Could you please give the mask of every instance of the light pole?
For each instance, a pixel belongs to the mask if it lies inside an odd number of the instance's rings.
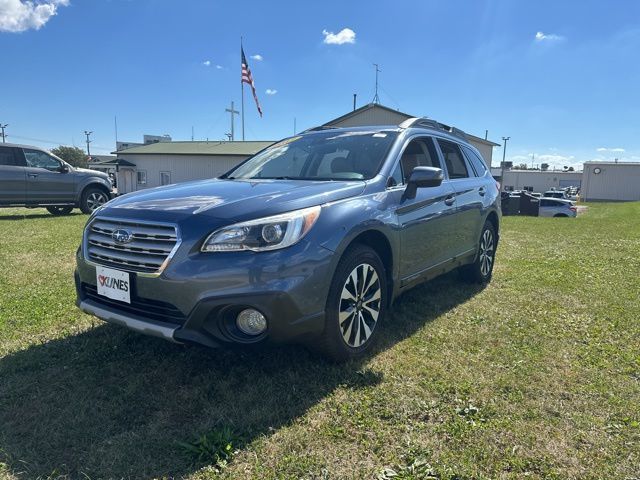
[[[503,158],[501,164],[501,181],[503,189],[504,189],[504,167],[506,155],[506,149],[507,143],[510,138],[511,137],[502,137],[503,143]]]
[[[90,145],[91,141],[89,137],[94,132],[92,131],[86,131],[85,129],[84,133],[86,136],[87,154],[90,158]]]
[[[3,143],[6,143],[5,138],[5,128],[8,127],[8,124],[0,124],[0,125],[2,140]]]

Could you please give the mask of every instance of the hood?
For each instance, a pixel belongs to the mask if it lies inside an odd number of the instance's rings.
[[[100,171],[88,169],[84,168],[74,167],[74,171],[81,174],[88,174],[94,176],[98,176],[104,178],[108,178],[108,175],[105,173]]]
[[[365,183],[361,181],[317,181],[295,180],[242,180],[212,179],[150,189],[125,195],[109,202],[100,215],[116,216],[127,218],[141,218],[176,222],[187,217],[197,215],[220,219],[237,221],[271,215],[331,202],[357,195],[364,190]]]

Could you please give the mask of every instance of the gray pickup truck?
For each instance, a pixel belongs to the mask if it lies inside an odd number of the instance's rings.
[[[45,207],[52,215],[65,215],[70,213],[73,208],[80,208],[83,213],[90,213],[104,204],[111,198],[112,184],[107,174],[97,171],[73,167],[51,153],[37,147],[4,143],[0,147],[0,207]]]

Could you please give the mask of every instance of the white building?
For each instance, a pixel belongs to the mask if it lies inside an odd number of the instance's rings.
[[[419,117],[419,115],[412,115],[395,110],[380,104],[370,103],[326,123],[322,126],[343,127],[374,125],[397,125],[410,118]],[[500,144],[466,133],[467,139],[472,145],[478,149],[489,166],[491,166],[492,159],[493,147],[500,146]]]
[[[116,141],[116,150],[121,150],[131,148],[137,146],[146,145],[154,143],[162,143],[171,142],[172,140],[171,136],[167,134],[163,135],[155,135],[143,134],[143,143],[135,142],[130,142]]]
[[[582,177],[582,188],[580,194],[581,199],[585,201],[640,201],[640,162],[620,162],[590,161],[584,163],[584,167]]]
[[[505,169],[502,173],[501,185],[503,190],[507,191],[516,190],[528,190],[543,193],[549,190],[570,187],[575,187],[580,188],[582,180],[582,172],[574,172],[556,171],[550,170],[546,171],[534,170],[509,170]],[[500,169],[495,168],[491,170],[494,177],[499,177],[500,173]]]
[[[175,183],[216,177],[226,172],[247,158],[273,143],[272,141],[247,141],[243,142],[213,141],[208,142],[196,141],[178,141],[176,142],[161,142],[138,146],[115,152],[117,155],[118,165],[116,177],[118,192],[122,194],[137,190]]]

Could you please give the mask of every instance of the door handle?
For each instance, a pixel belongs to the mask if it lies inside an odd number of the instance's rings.
[[[450,206],[454,204],[455,200],[455,199],[454,195],[448,195],[444,200],[445,205]]]
[[[480,187],[478,191],[478,193],[481,195],[479,196],[484,196],[486,192],[486,191],[485,187]]]
[[[37,178],[38,176],[38,174],[36,173],[29,173],[28,176],[32,178]]]

